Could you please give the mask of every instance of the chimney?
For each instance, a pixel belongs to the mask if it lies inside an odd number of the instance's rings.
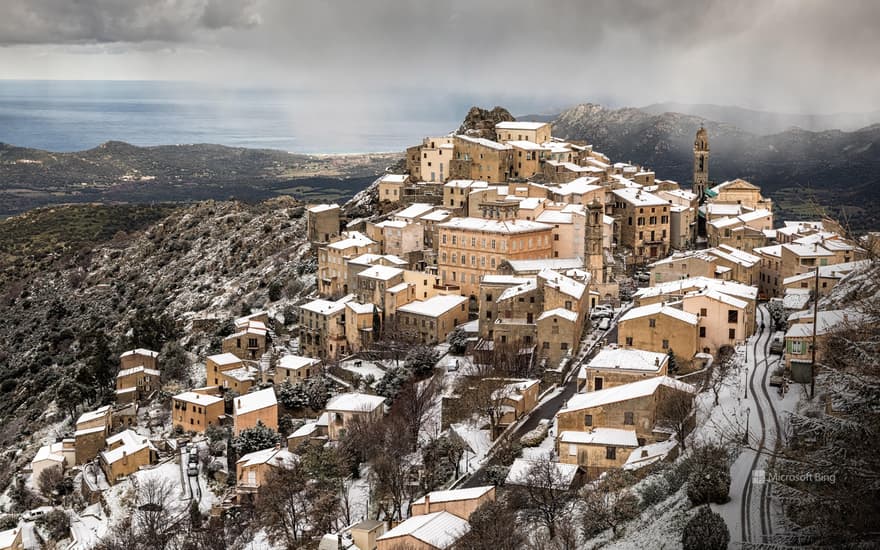
[[[429,493],[424,496],[425,501],[425,505],[424,512],[426,514],[431,513],[430,506],[430,493]]]

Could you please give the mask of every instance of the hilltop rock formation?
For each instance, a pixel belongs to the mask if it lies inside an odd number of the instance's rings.
[[[470,109],[458,130],[457,133],[475,137],[479,137],[492,140],[496,140],[495,125],[500,122],[512,121],[516,120],[507,109],[497,106],[490,110],[475,106]]]

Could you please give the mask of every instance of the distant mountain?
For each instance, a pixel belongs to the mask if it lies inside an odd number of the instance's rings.
[[[692,181],[693,138],[702,123],[708,130],[711,153],[710,162],[710,178],[716,182],[741,177],[761,186],[778,204],[782,218],[815,217],[818,213],[811,203],[813,199],[831,214],[849,223],[854,230],[877,229],[880,225],[877,213],[880,206],[880,124],[849,132],[835,130],[816,132],[794,129],[767,136],[759,136],[729,124],[680,113],[651,114],[636,108],[608,109],[592,104],[582,104],[564,112],[554,121],[553,134],[562,138],[585,140],[613,159],[638,163],[656,170],[658,177],[675,180],[688,187]]]
[[[779,133],[794,127],[812,131],[835,130],[852,131],[880,122],[880,111],[861,113],[813,114],[780,113],[748,109],[734,106],[724,106],[709,104],[687,104],[668,102],[649,105],[639,109],[649,114],[657,115],[669,112],[691,115],[704,119],[731,124],[751,133],[762,135]]]
[[[59,153],[21,147],[0,143],[0,216],[13,214],[46,205],[75,202],[187,202],[200,200],[234,198],[252,201],[288,194],[308,200],[336,200],[348,198],[361,189],[403,155],[385,153],[354,155],[299,155],[277,150],[241,148],[204,144],[139,147],[124,142],[110,141],[87,151]]]

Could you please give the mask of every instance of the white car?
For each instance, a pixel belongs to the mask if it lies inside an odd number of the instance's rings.
[[[607,330],[610,328],[611,324],[611,319],[608,317],[604,317],[606,318],[602,318],[597,327],[601,330]]]
[[[605,305],[598,305],[592,309],[590,315],[590,319],[603,318],[608,318],[613,317],[614,313],[612,307]]]

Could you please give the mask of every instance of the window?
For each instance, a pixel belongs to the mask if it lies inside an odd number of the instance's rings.
[[[649,320],[649,327],[654,328],[656,327],[656,319],[652,318],[650,319]]]
[[[545,340],[542,344],[542,349],[547,350],[551,349],[550,348],[550,342],[546,341]]]
[[[699,335],[701,338],[705,338],[706,336],[706,327],[701,327],[703,326],[699,327]]]
[[[493,299],[493,295],[491,294],[486,294],[486,301],[491,302]]]
[[[554,241],[558,241],[559,239],[559,234],[554,234]]]
[[[669,343],[668,339],[663,339],[662,342],[662,348],[664,349],[668,349],[669,347]]]
[[[577,454],[577,446],[573,444],[569,444],[568,447],[570,456],[576,456]]]
[[[587,413],[584,417],[584,425],[587,426],[592,426],[593,424],[593,420],[592,415],[588,414]]]
[[[706,317],[707,315],[707,309],[705,308],[701,308],[700,311],[700,316],[702,317]]]
[[[626,345],[628,346],[632,346],[633,344],[633,337],[629,336],[628,335],[625,339]]]
[[[735,340],[736,329],[729,329],[729,336],[728,336],[730,340]]]
[[[737,323],[738,321],[738,311],[736,310],[728,310],[728,323]]]
[[[551,334],[558,334],[559,332],[559,326],[555,324],[551,326]]]
[[[632,412],[625,412],[624,415],[624,425],[634,425],[634,413]]]
[[[611,460],[616,460],[616,448],[614,447],[606,447],[606,459]]]
[[[562,342],[560,345],[560,349],[563,350],[568,350],[569,348],[569,344],[566,342]]]
[[[570,310],[572,309],[572,302],[570,301],[565,301],[565,309]]]
[[[804,347],[802,341],[790,341],[789,346],[789,350],[791,354],[798,355],[804,353]]]

